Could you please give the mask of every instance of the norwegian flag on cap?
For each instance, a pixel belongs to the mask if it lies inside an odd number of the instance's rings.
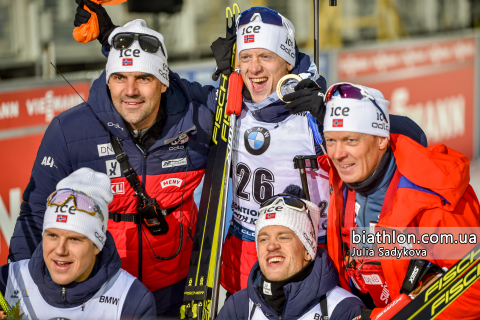
[[[333,119],[332,122],[332,126],[335,127],[343,127],[343,119]]]
[[[65,223],[67,222],[68,216],[66,215],[57,215],[56,222]]]
[[[124,58],[122,64],[124,66],[132,66],[133,64],[133,59],[131,58]]]
[[[274,219],[276,215],[276,212],[272,212],[274,213],[268,213],[266,214],[266,218],[264,219]]]
[[[251,43],[255,41],[254,36],[255,35],[245,35],[244,38],[244,42],[247,43]]]

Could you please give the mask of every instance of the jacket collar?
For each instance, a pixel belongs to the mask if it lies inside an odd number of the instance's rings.
[[[80,305],[88,300],[100,289],[102,285],[116,274],[121,266],[121,260],[116,248],[112,235],[107,230],[107,239],[103,249],[97,257],[97,261],[91,275],[86,281],[80,282],[73,282],[65,286],[59,285],[53,281],[47,270],[43,257],[43,252],[42,241],[37,247],[30,260],[28,265],[29,271],[42,296],[47,303],[55,307],[72,307]],[[62,287],[66,288],[65,301],[62,298]]]
[[[128,129],[127,124],[115,108],[111,99],[110,92],[106,83],[106,71],[104,71],[99,78],[94,81],[90,90],[88,100],[88,104],[93,110],[97,118],[105,124],[113,135],[123,140],[129,140],[133,138]],[[161,107],[165,108],[166,117],[167,117],[165,126],[167,135],[161,137],[160,141],[171,139],[178,134],[178,127],[174,130],[168,130],[169,125],[179,124],[176,118],[188,111],[188,107],[192,100],[188,91],[177,74],[169,71],[170,84],[166,91],[162,96]],[[192,121],[185,119],[186,127],[181,130],[188,130]],[[179,125],[183,125],[182,121]]]
[[[284,286],[285,298],[285,304],[282,319],[299,319],[303,314],[314,306],[319,303],[321,296],[329,292],[337,286],[338,282],[338,274],[333,263],[325,249],[318,248],[313,269],[309,276],[302,281],[290,283]],[[247,285],[247,289],[248,295],[253,303],[261,305],[262,312],[273,315],[277,315],[266,303],[261,294],[257,291],[257,287],[261,285],[261,270],[257,261],[250,273]]]
[[[443,145],[437,145],[426,148],[409,138],[401,134],[390,134],[392,151],[399,171],[412,185],[420,187],[414,190],[426,189],[420,202],[415,193],[407,193],[408,188],[399,188],[397,194],[402,192],[402,208],[393,207],[391,212],[386,214],[379,222],[378,226],[399,227],[406,227],[422,210],[440,207],[450,211],[454,210],[469,184],[469,163],[467,158],[462,154]],[[330,180],[334,187],[335,194],[342,193],[342,182],[333,164],[330,170]],[[413,166],[411,155],[415,155],[415,161]],[[448,201],[442,204],[442,198]],[[412,197],[411,201],[404,197]]]

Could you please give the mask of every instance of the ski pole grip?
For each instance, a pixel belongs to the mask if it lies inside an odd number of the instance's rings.
[[[242,93],[243,85],[243,80],[239,70],[238,69],[230,75],[229,79],[228,94],[226,114],[230,115],[234,114],[239,117],[241,112],[243,99]]]
[[[378,313],[374,315],[375,311],[375,308],[370,317],[373,320],[389,320],[395,315],[409,303],[413,300],[406,294],[402,294],[389,304]]]

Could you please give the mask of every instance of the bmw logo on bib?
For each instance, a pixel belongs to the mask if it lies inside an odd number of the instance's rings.
[[[247,150],[250,154],[255,155],[260,155],[264,153],[268,149],[270,142],[270,134],[268,130],[262,127],[253,127],[253,128],[246,130],[244,136],[244,143]]]

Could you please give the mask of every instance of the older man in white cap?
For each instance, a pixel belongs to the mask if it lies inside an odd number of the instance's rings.
[[[379,227],[395,228],[401,232],[406,228],[433,227],[480,227],[480,207],[476,196],[469,182],[469,164],[465,156],[443,145],[437,145],[426,148],[406,136],[390,132],[391,120],[388,109],[390,102],[386,100],[381,92],[375,89],[348,83],[338,83],[329,88],[325,96],[326,108],[324,126],[328,157],[332,166],[330,172],[330,203],[328,223],[328,252],[340,273],[340,282],[343,288],[361,292],[370,310],[363,310],[362,319],[374,318],[391,307],[384,308],[403,293],[408,294],[444,269],[452,266],[455,260],[443,260],[438,256],[451,257],[454,252],[468,247],[431,245],[417,246],[428,250],[430,264],[417,259],[382,259],[351,256],[350,229],[357,227],[369,227],[372,232]],[[463,319],[478,319],[480,315],[478,306],[479,282],[470,288],[441,313],[438,319],[456,319],[460,313]],[[420,271],[410,267],[416,260],[423,266]]]
[[[155,303],[152,293],[134,277],[121,268],[121,261],[111,234],[107,231],[108,221],[108,206],[112,199],[110,179],[104,174],[96,172],[88,168],[81,168],[69,175],[57,184],[57,190],[48,197],[43,226],[43,240],[33,254],[32,258],[8,264],[0,268],[0,290],[10,306],[20,305],[20,314],[24,313],[24,319],[152,319],[156,317]]]
[[[217,319],[281,319],[323,319],[338,320],[350,320],[360,315],[361,310],[364,306],[360,299],[338,286],[338,275],[332,262],[325,250],[317,247],[318,223],[320,219],[320,209],[313,203],[285,193],[272,197],[260,206],[255,232],[258,261],[251,270],[248,281],[247,288],[236,293],[226,301],[225,305],[220,311]]]

